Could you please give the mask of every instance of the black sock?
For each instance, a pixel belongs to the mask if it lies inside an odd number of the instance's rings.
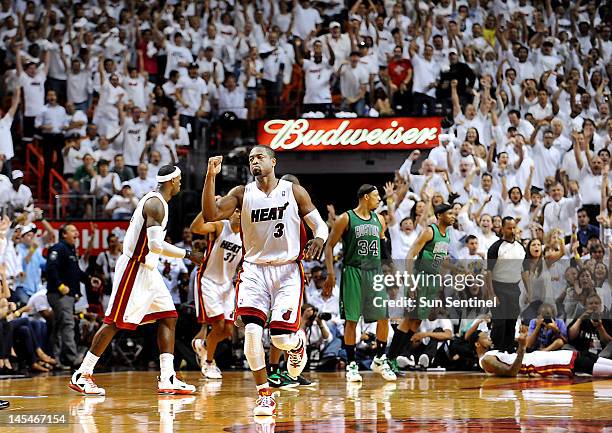
[[[387,345],[386,341],[381,341],[377,339],[376,342],[376,356],[379,358],[385,355]]]
[[[411,330],[406,331],[408,332],[404,332],[399,329],[396,329],[389,348],[388,359],[394,359],[398,357],[401,353],[404,348],[408,343],[410,339],[415,333]]]
[[[278,371],[279,367],[279,364],[269,364],[269,373],[270,375],[273,374]]]
[[[345,344],[345,349],[347,356],[347,361],[350,365],[350,363],[355,361],[355,345],[349,345]]]

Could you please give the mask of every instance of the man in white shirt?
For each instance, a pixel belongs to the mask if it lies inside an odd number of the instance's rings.
[[[570,185],[572,185],[570,192],[573,196],[572,198],[563,197],[564,189],[560,183],[553,185],[550,190],[550,196],[552,200],[544,206],[543,210],[544,222],[543,227],[546,234],[556,228],[561,230],[563,234],[569,242],[569,237],[572,232],[572,225],[576,220],[576,212],[581,207],[582,202],[578,187],[573,181]]]
[[[85,112],[76,109],[75,104],[71,102],[66,102],[66,111],[67,123],[64,127],[64,133],[66,136],[73,135],[77,135],[80,137],[84,137],[86,134],[86,129],[88,120]]]
[[[138,204],[138,200],[134,195],[128,182],[123,182],[121,189],[118,193],[112,196],[105,207],[105,212],[111,216],[113,220],[122,220],[129,219],[134,212]]]
[[[47,103],[35,120],[35,126],[41,130],[42,134],[42,139],[43,155],[46,162],[44,169],[44,174],[42,187],[43,193],[48,192],[49,182],[49,173],[51,168],[58,168],[59,173],[63,173],[63,159],[61,154],[64,143],[64,137],[63,132],[68,120],[64,107],[58,104],[56,92],[50,89],[47,93]],[[53,165],[54,160],[57,165]]]
[[[33,202],[32,192],[28,186],[23,184],[23,179],[24,175],[21,170],[12,170],[12,180],[13,188],[9,189],[8,200],[13,209],[18,210],[23,210]]]
[[[148,165],[145,163],[140,163],[137,168],[138,176],[128,182],[131,187],[134,194],[139,200],[146,194],[156,189],[157,183],[154,178],[148,177]]]
[[[348,109],[360,115],[365,115],[365,95],[367,91],[367,86],[369,82],[369,72],[359,63],[360,55],[355,51],[350,54],[350,61],[341,65],[338,72],[340,76],[340,87],[343,98],[343,105],[344,109]]]
[[[415,41],[412,41],[409,48],[413,70],[413,88],[412,86],[414,100],[413,113],[418,114],[425,112],[432,112],[435,102],[435,92],[438,82],[440,70],[440,66],[432,59],[433,55],[433,47],[427,43],[425,46],[423,56],[420,56],[418,46]]]
[[[72,177],[78,168],[83,165],[83,157],[88,154],[92,155],[94,151],[90,145],[88,140],[82,140],[78,135],[66,135],[65,144],[62,151],[64,164],[63,167],[63,174],[65,179]]]
[[[277,32],[272,31],[268,33],[268,41],[259,47],[260,56],[263,61],[263,71],[262,84],[266,91],[266,101],[267,115],[273,118],[279,110],[280,99],[283,83],[283,74],[285,69],[290,63],[286,50],[278,43],[279,36]]]
[[[164,78],[168,79],[171,70],[178,70],[181,77],[187,75],[187,67],[192,63],[193,59],[191,51],[187,48],[183,46],[183,37],[180,32],[176,32],[173,38],[174,42],[173,44],[164,40],[163,47],[165,48],[167,55],[167,60]]]
[[[47,44],[47,50],[49,53],[49,67],[47,89],[56,91],[61,102],[66,100],[67,75],[66,73],[67,67],[63,61],[62,57],[70,58],[73,54],[72,46],[68,41],[64,41],[65,33],[61,30],[55,28],[52,32],[52,42]]]
[[[75,107],[80,111],[87,112],[89,105],[89,99],[93,84],[91,74],[87,69],[83,68],[81,62],[78,58],[74,58],[71,62],[70,68],[66,68],[67,82],[67,101],[74,103]]]
[[[313,44],[313,59],[303,59],[301,49],[297,45],[296,56],[296,61],[304,69],[305,81],[304,112],[316,111],[320,111],[326,114],[330,113],[332,99],[331,98],[331,89],[330,80],[333,73],[333,66],[335,59],[334,52],[328,44],[328,50],[331,56],[327,62],[323,57],[323,45],[320,40],[316,40]],[[299,39],[295,44],[299,44]]]
[[[4,116],[0,120],[0,161],[3,165],[7,173],[11,173],[11,160],[14,156],[14,149],[11,131],[13,120],[20,101],[21,85],[17,83],[13,93],[11,106]]]
[[[326,44],[324,47],[324,54],[328,59],[330,56],[329,46],[334,54],[337,64],[341,64],[348,59],[351,51],[351,43],[349,35],[345,33],[341,33],[341,26],[339,22],[335,21],[332,21],[329,26],[330,33],[325,36]]]
[[[239,119],[246,119],[248,113],[245,100],[246,94],[245,86],[241,83],[237,84],[235,75],[232,73],[228,73],[226,77],[224,85],[219,87],[218,106],[218,111],[220,115],[226,112],[233,112]],[[250,78],[247,72],[244,78],[247,84]]]
[[[193,63],[188,66],[188,75],[180,78],[176,87],[176,95],[178,103],[178,110],[181,125],[191,130],[191,145],[195,139],[199,138],[200,123],[199,119],[208,115],[204,108],[208,92],[207,86],[203,79],[198,74],[198,65]]]
[[[44,106],[45,94],[44,86],[47,76],[49,65],[49,55],[47,51],[44,62],[37,66],[36,63],[29,62],[23,68],[21,54],[21,44],[19,43],[16,48],[16,66],[20,84],[23,90],[24,98],[23,141],[27,142],[32,141],[35,130],[35,119],[41,112]]]
[[[135,172],[137,167],[142,160],[146,144],[146,138],[148,127],[148,112],[143,120],[141,110],[137,107],[132,107],[131,116],[127,117],[120,113],[120,123],[122,127],[123,137],[122,153],[125,160],[125,165],[129,167]]]
[[[118,75],[114,73],[108,76],[103,66],[104,62],[102,56],[99,57],[99,66],[98,70],[100,78],[100,96],[98,104],[96,108],[93,121],[98,127],[98,131],[101,136],[112,136],[116,134],[119,128],[119,110],[123,103],[125,95],[125,91],[120,85]]]
[[[294,0],[293,5],[294,18],[293,21],[293,28],[292,30],[293,34],[304,40],[315,34],[319,31],[322,20],[317,9],[313,8],[311,5],[310,0],[302,0],[299,2]]]

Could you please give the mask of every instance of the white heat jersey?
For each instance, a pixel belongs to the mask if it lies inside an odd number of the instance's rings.
[[[143,214],[143,207],[147,200],[152,197],[157,197],[162,203],[164,207],[164,217],[161,225],[164,231],[164,237],[165,239],[168,217],[168,206],[162,195],[158,191],[153,191],[148,193],[140,199],[132,217],[124,238],[123,247],[123,254],[134,260],[144,264],[151,269],[156,269],[158,265],[159,254],[151,253],[148,248],[147,230],[145,218]]]
[[[240,233],[233,233],[229,220],[223,220],[223,229],[219,236],[217,237],[209,250],[205,264],[202,265],[204,269],[202,276],[220,285],[231,283],[237,267],[242,259],[242,242],[240,237]]]
[[[293,194],[293,186],[291,182],[279,179],[278,184],[268,196],[256,186],[256,182],[249,183],[245,187],[241,212],[241,226],[245,261],[254,264],[271,264],[278,265],[290,263],[300,259],[306,238],[306,234],[299,215],[298,205]]]
[[[537,351],[526,353],[523,358],[519,374],[527,374],[536,373],[544,376],[551,375],[572,375],[573,371],[574,363],[577,353],[569,350],[560,350],[556,351]],[[482,368],[481,360],[486,356],[494,356],[501,362],[508,365],[512,365],[516,359],[517,355],[516,353],[501,352],[497,350],[492,350],[486,352],[478,362]]]

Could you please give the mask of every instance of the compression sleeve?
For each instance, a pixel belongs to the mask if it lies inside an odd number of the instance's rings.
[[[153,226],[147,228],[148,246],[152,253],[174,258],[184,258],[186,254],[186,250],[175,246],[164,241],[163,230],[161,226]]]
[[[327,240],[329,233],[328,227],[320,215],[319,210],[315,209],[303,217],[309,227],[311,228],[315,237],[321,239],[325,242]]]

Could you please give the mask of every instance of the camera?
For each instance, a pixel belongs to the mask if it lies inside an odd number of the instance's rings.
[[[600,321],[601,319],[601,313],[599,312],[592,312],[589,317],[591,321]]]
[[[544,323],[549,324],[553,322],[552,317],[551,315],[544,315],[543,319]]]
[[[319,313],[318,308],[313,306],[312,308],[313,310],[313,315],[311,316],[313,320],[320,319],[324,321],[327,321],[331,319],[331,313],[323,312]]]

